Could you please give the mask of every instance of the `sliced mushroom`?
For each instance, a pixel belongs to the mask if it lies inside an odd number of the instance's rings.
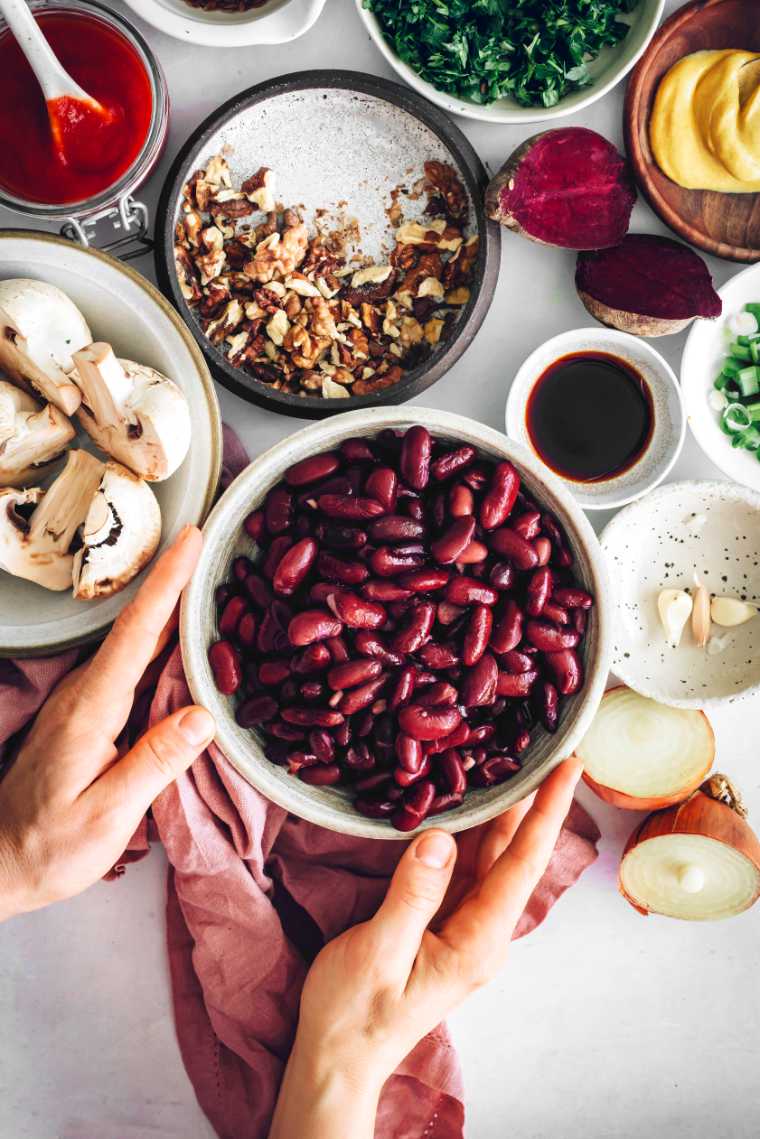
[[[22,490],[7,488],[0,490],[0,568],[15,576],[35,582],[50,590],[61,591],[72,586],[74,559],[70,550],[77,531],[84,521],[103,475],[104,465],[87,452],[72,449],[68,454],[66,466],[47,491],[37,488]]]
[[[92,342],[92,337],[88,325],[76,305],[57,287],[42,281],[18,278],[0,281],[0,365],[14,383],[31,392],[36,392],[67,415],[74,414],[82,396],[70,376],[73,369],[72,354]]]
[[[46,465],[58,457],[75,435],[75,430],[69,419],[52,404],[40,405],[30,395],[0,379],[0,486],[11,487],[24,486],[44,473]]]
[[[118,463],[110,462],[105,465],[100,483],[89,507],[82,530],[83,545],[74,556],[73,577],[74,597],[86,600],[111,596],[126,586],[144,567],[153,556],[158,546],[161,533],[161,517],[158,502],[148,484]]]
[[[191,431],[189,408],[184,394],[175,383],[154,369],[128,360],[117,359],[110,345],[103,343],[94,343],[74,354],[75,369],[72,376],[81,390],[82,402],[78,415],[82,425],[97,445],[136,474],[149,481],[159,481],[167,478],[180,466],[189,448]]]

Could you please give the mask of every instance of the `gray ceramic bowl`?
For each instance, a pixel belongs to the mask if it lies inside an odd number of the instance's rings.
[[[490,790],[470,791],[461,807],[425,823],[456,832],[486,822],[533,791],[560,761],[570,755],[588,727],[604,691],[609,665],[613,613],[606,570],[596,536],[569,492],[525,449],[494,430],[464,416],[418,407],[373,409],[351,412],[305,428],[279,443],[252,462],[222,496],[208,519],[200,563],[183,599],[180,625],[183,660],[193,698],[210,709],[218,724],[216,742],[238,771],[267,797],[302,818],[342,833],[385,839],[405,838],[388,823],[364,818],[355,811],[347,793],[340,788],[311,788],[265,758],[257,735],[236,725],[232,701],[217,692],[207,658],[207,647],[218,638],[214,600],[214,587],[228,576],[231,560],[240,553],[252,553],[252,543],[240,529],[245,516],[259,504],[289,465],[315,453],[332,448],[350,436],[373,436],[385,427],[404,428],[420,422],[436,436],[473,444],[486,456],[514,461],[530,494],[559,517],[574,553],[578,578],[597,599],[582,650],[587,679],[582,691],[565,702],[559,730],[554,736],[537,729],[522,771],[507,783]]]

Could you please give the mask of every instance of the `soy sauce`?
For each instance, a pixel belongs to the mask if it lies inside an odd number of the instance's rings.
[[[600,352],[573,353],[557,360],[546,369],[532,389],[527,404],[526,423],[531,443],[540,458],[555,472],[574,481],[594,482],[618,476],[634,465],[649,445],[654,427],[654,410],[651,394],[643,377],[627,362],[615,356]]]

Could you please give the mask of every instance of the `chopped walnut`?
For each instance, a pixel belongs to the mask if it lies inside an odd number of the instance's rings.
[[[299,223],[284,230],[281,236],[279,232],[273,233],[257,246],[253,260],[244,266],[244,271],[250,276],[263,283],[270,282],[276,277],[288,277],[302,262],[306,254],[308,243],[308,232],[305,223]]]

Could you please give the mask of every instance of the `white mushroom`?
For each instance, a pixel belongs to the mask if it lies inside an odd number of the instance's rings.
[[[37,488],[18,490],[7,488],[0,491],[0,568],[15,576],[30,580],[51,590],[61,591],[71,587],[74,560],[70,551],[75,535],[85,518],[104,471],[104,464],[80,449],[68,452],[66,466],[47,491]]]
[[[73,368],[72,354],[91,342],[92,337],[86,321],[77,307],[59,288],[45,282],[21,278],[0,281],[0,365],[12,381],[26,390],[36,392],[67,415],[73,414],[80,402],[80,392],[69,376]]]
[[[174,382],[152,368],[117,358],[108,343],[94,343],[74,354],[75,370],[72,376],[81,390],[82,402],[78,415],[82,425],[97,445],[136,474],[149,481],[159,481],[167,478],[182,464],[190,444],[191,425],[188,404],[182,391]]]
[[[43,474],[46,465],[59,456],[74,436],[75,430],[69,419],[52,404],[40,405],[30,395],[0,379],[0,487],[21,487]]]
[[[83,546],[74,555],[73,577],[74,597],[86,600],[111,596],[126,586],[143,568],[153,556],[158,546],[161,532],[161,517],[158,502],[148,484],[118,463],[110,462],[105,465],[100,483],[89,507],[82,531]]]

